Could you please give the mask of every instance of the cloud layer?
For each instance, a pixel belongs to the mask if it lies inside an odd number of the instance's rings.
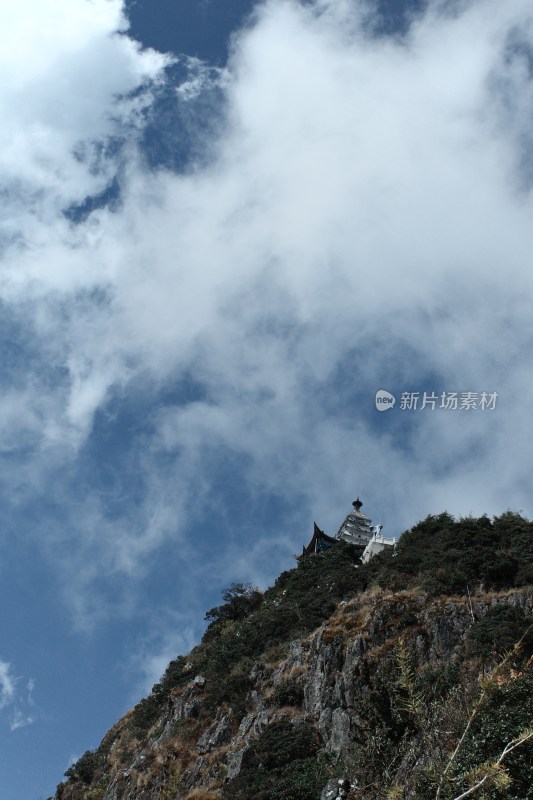
[[[9,728],[11,732],[30,725],[35,721],[34,715],[28,713],[32,708],[34,704],[33,697],[34,682],[31,678],[26,687],[26,697],[17,686],[21,678],[14,676],[12,665],[8,662],[0,660],[0,713],[9,715]]]
[[[4,195],[1,288],[3,323],[14,349],[4,366],[1,440],[6,501],[18,508],[47,497],[45,554],[58,565],[78,618],[98,614],[87,587],[98,585],[107,601],[127,609],[128,599],[105,588],[106,579],[146,575],[153,553],[201,523],[214,491],[222,518],[233,509],[223,492],[225,475],[251,509],[267,497],[286,504],[287,524],[277,531],[285,558],[302,536],[289,527],[316,516],[332,530],[357,487],[394,533],[428,512],[497,513],[510,506],[532,514],[527,476],[532,466],[527,440],[531,430],[532,246],[531,147],[533,15],[527,2],[467,2],[453,9],[434,1],[402,37],[382,37],[368,4],[354,2],[305,4],[277,0],[259,6],[248,27],[234,38],[232,58],[223,74],[190,62],[190,80],[175,93],[175,103],[198,120],[198,99],[204,97],[197,155],[179,172],[150,167],[139,144],[149,109],[165,86],[169,58],[138,48],[125,34],[120,2],[55,0],[36,18],[34,1],[24,0],[1,35],[9,45],[26,18],[35,19],[33,30],[24,25],[24,48],[7,47],[3,69],[9,77],[0,95],[5,112],[0,163]],[[372,407],[376,389],[499,392],[495,412],[395,411],[380,416]],[[121,199],[73,222],[64,211],[105,190],[118,175]],[[260,580],[268,558],[259,529],[247,554],[247,569]],[[237,560],[243,547],[228,533],[226,552]],[[181,132],[168,128],[169,141],[178,141]],[[211,115],[219,121],[215,132],[205,121]],[[185,539],[184,548],[202,547]]]

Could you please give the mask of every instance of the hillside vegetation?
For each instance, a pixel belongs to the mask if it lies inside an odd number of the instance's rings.
[[[189,655],[172,661],[153,691],[114,726],[96,751],[88,751],[68,772],[56,791],[55,800],[314,800],[336,798],[447,800],[469,796],[514,800],[533,799],[533,636],[531,629],[533,602],[533,523],[509,512],[491,521],[487,516],[456,521],[447,514],[429,517],[402,535],[395,554],[387,550],[362,567],[359,550],[342,542],[322,554],[303,559],[264,593],[249,585],[235,584],[224,595],[222,604],[206,613],[209,624],[201,643]]]

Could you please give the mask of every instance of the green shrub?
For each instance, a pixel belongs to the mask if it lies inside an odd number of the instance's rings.
[[[160,690],[156,691],[144,698],[135,706],[128,722],[128,728],[131,734],[142,740],[161,714],[164,699]]]
[[[484,659],[493,656],[499,660],[507,652],[513,649],[514,645],[519,641],[531,623],[526,617],[522,609],[517,607],[503,604],[490,607],[484,617],[474,623],[468,632],[468,654]]]
[[[533,536],[533,524],[518,515],[507,513],[491,522],[486,516],[479,518],[466,518],[456,521],[447,513],[436,516],[430,516],[402,535],[395,555],[388,550],[373,559],[363,569],[369,579],[383,587],[394,591],[414,586],[421,586],[432,595],[441,594],[466,593],[468,585],[472,591],[477,587],[501,589],[525,585],[533,581],[533,550],[531,543]]]
[[[208,631],[218,623],[228,620],[238,621],[244,619],[260,606],[263,599],[263,593],[257,588],[248,583],[234,583],[223,593],[222,597],[225,602],[221,605],[211,609],[205,614],[205,619],[213,620]]]
[[[494,689],[486,706],[478,716],[458,760],[457,772],[463,772],[487,761],[493,761],[499,757],[505,746],[525,729],[531,726],[533,718],[533,669],[529,668],[521,675]],[[509,800],[531,800],[533,796],[533,742],[529,741],[512,751],[503,763],[512,781],[506,793],[496,789],[487,792],[486,797],[495,800],[505,797]]]
[[[101,780],[96,786],[92,787],[86,792],[84,794],[82,800],[102,800],[105,794],[108,784],[108,780]]]
[[[331,774],[331,766],[328,757],[316,756],[321,742],[315,729],[308,723],[300,721],[293,723],[286,721],[271,724],[244,755],[240,775],[228,782],[223,790],[223,797],[230,800],[314,800],[318,798],[325,782]]]
[[[248,749],[243,758],[242,767],[246,769],[271,769],[282,766],[296,759],[303,759],[314,756],[319,748],[320,742],[317,732],[310,723],[297,720],[294,723],[284,720],[268,726],[256,742]]]
[[[205,703],[205,709],[209,711],[216,709],[225,704],[231,707],[237,717],[241,717],[245,715],[246,711],[246,697],[253,684],[246,670],[243,672],[232,672],[226,675],[221,675],[209,685]]]
[[[86,751],[76,763],[66,770],[65,775],[69,779],[77,780],[89,785],[92,781],[98,768],[103,764],[100,756],[97,751]]]
[[[291,706],[300,707],[303,705],[304,693],[302,685],[292,681],[279,685],[274,691],[272,699],[273,704],[279,707],[284,706]]]

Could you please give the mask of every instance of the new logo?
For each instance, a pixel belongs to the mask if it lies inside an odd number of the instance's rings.
[[[376,392],[375,401],[376,409],[379,411],[385,411],[393,408],[395,404],[396,400],[394,395],[383,389],[381,389]]]

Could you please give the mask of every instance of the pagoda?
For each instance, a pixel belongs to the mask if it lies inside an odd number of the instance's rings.
[[[297,560],[326,551],[341,540],[359,548],[359,556],[362,564],[366,564],[371,558],[390,546],[396,556],[396,538],[383,538],[382,531],[383,525],[380,523],[372,528],[371,520],[361,511],[363,503],[358,497],[352,504],[354,510],[347,515],[336,534],[332,536],[327,535],[314,523],[313,537],[307,546],[304,545],[301,556],[295,556]]]
[[[351,544],[366,547],[374,533],[374,529],[372,528],[371,521],[361,510],[363,502],[358,498],[352,503],[354,510],[348,514],[335,535],[336,540],[343,540]]]
[[[376,532],[381,531],[382,525],[372,528],[370,519],[361,511],[362,503],[359,497],[352,503],[354,510],[347,515],[336,534],[332,536],[327,535],[314,522],[314,529],[313,536],[308,545],[303,547],[302,553],[297,559],[323,552],[342,540],[360,548],[361,555]]]

